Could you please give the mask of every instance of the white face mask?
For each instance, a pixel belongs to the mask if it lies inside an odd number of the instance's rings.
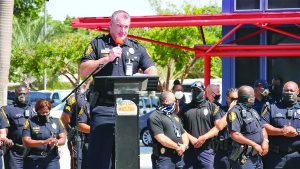
[[[182,99],[183,95],[183,92],[179,91],[175,92],[175,98],[178,100]]]

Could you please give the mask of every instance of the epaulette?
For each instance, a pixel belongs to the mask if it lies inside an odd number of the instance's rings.
[[[95,38],[98,39],[104,38],[108,35],[105,34],[102,34],[100,35],[99,35]]]
[[[129,39],[129,40],[137,44],[139,44],[138,40],[134,39],[127,38]]]

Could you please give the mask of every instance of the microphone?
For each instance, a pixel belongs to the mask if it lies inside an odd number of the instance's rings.
[[[119,47],[122,45],[123,45],[123,39],[121,38],[116,38],[115,44]],[[119,60],[119,56],[118,58],[117,56],[115,64],[118,65]]]

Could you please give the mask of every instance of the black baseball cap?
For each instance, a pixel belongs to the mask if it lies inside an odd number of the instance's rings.
[[[267,87],[272,86],[268,84],[266,80],[262,79],[260,79],[258,80],[254,83],[254,88],[259,87]]]

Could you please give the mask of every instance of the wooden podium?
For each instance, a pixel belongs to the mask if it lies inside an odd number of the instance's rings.
[[[139,95],[138,91],[156,91],[159,77],[152,75],[146,75],[142,74],[137,76],[95,76],[95,90],[99,92],[114,91],[115,117],[116,121],[115,122],[115,169],[140,169],[140,150],[139,143],[140,145],[139,134]]]

